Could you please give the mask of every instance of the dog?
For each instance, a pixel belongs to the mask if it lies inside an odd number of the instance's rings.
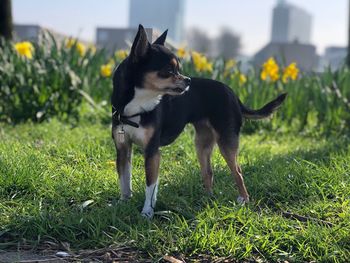
[[[210,160],[214,145],[218,145],[221,153],[234,177],[239,193],[238,202],[245,203],[249,201],[249,197],[237,159],[239,140],[239,135],[243,119],[260,119],[268,117],[280,107],[287,94],[281,95],[258,110],[252,110],[245,106],[228,86],[215,80],[200,78],[190,78],[181,74],[179,60],[169,49],[164,46],[167,34],[166,30],[153,44],[149,43],[146,33],[142,25],[139,25],[138,31],[132,45],[129,56],[114,70],[113,77],[112,110],[112,135],[115,145],[117,154],[116,163],[121,192],[121,200],[126,200],[132,197],[131,171],[132,143],[141,146],[144,152],[144,163],[146,179],[145,201],[141,214],[148,219],[153,217],[157,197],[158,185],[158,173],[160,161],[160,147],[171,144],[182,132],[186,124],[191,123],[195,129],[195,145],[205,189],[208,193],[212,193],[213,183],[213,173]]]

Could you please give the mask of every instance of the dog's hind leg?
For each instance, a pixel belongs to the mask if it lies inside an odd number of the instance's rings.
[[[249,196],[245,186],[241,170],[238,164],[237,158],[239,141],[238,135],[235,135],[233,138],[231,134],[230,138],[224,137],[220,137],[218,143],[221,153],[230,169],[234,177],[239,193],[238,202],[241,203],[249,202]]]
[[[114,133],[113,131],[113,138],[115,143],[117,155],[116,161],[116,165],[119,179],[121,194],[121,200],[126,200],[132,197],[132,184],[131,180],[132,176],[131,170],[132,172],[131,156],[132,158],[132,145],[130,141],[126,140],[125,142],[121,143],[117,141],[117,137]]]
[[[146,183],[146,193],[145,200],[142,212],[141,215],[147,218],[152,218],[154,214],[154,210],[156,202],[157,197],[158,185],[158,176],[160,160],[160,155],[159,150],[157,150],[151,154],[145,154],[145,161]]]
[[[201,173],[205,189],[209,194],[212,194],[213,182],[213,173],[210,160],[214,145],[215,145],[215,135],[213,129],[207,121],[202,121],[194,123],[195,131],[196,129],[195,142],[197,155],[200,165]]]

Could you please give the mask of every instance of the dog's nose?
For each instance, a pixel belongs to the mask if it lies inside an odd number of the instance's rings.
[[[191,78],[186,77],[185,80],[186,85],[189,86],[190,86],[191,82]]]

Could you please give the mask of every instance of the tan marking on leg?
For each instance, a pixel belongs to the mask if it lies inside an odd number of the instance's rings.
[[[239,166],[237,161],[238,147],[238,138],[237,138],[235,143],[232,143],[228,144],[222,141],[218,143],[221,153],[230,169],[234,177],[241,198],[242,197],[246,203],[249,201],[249,196],[245,186],[241,170]]]
[[[146,180],[147,186],[149,186],[155,183],[157,183],[156,182],[158,178],[159,167],[160,161],[160,155],[159,151],[154,154],[155,155],[148,157],[149,156],[145,156],[145,164]]]
[[[194,123],[195,131],[196,129],[195,141],[197,156],[200,164],[201,174],[203,179],[204,187],[208,193],[212,193],[213,181],[213,174],[210,161],[212,152],[215,142],[215,133],[213,129],[210,125],[208,121],[202,121],[200,122]]]
[[[143,146],[145,149],[151,139],[153,137],[154,133],[155,130],[153,126],[148,126],[144,128],[144,133]]]

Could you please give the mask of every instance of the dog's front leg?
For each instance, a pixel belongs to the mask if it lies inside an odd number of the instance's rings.
[[[121,200],[126,200],[132,197],[132,186],[131,179],[132,175],[131,172],[132,168],[131,166],[132,148],[132,144],[128,137],[122,142],[118,141],[118,132],[117,128],[112,128],[112,135],[115,145],[117,154],[116,163],[117,170],[119,179],[121,194]]]
[[[145,161],[146,183],[146,191],[145,196],[146,194],[144,205],[142,212],[142,215],[147,218],[152,218],[154,214],[154,210],[156,202],[158,187],[158,175],[160,159],[160,155],[159,150],[158,150],[151,154],[145,154]]]
[[[121,191],[121,200],[126,200],[131,198],[132,194],[132,184],[131,180],[132,176],[131,170],[132,170],[131,160],[132,152],[132,146],[130,142],[128,143],[124,143],[123,145],[119,145],[119,147],[117,147],[117,160],[116,162],[117,166],[117,170],[119,178],[120,187]]]

